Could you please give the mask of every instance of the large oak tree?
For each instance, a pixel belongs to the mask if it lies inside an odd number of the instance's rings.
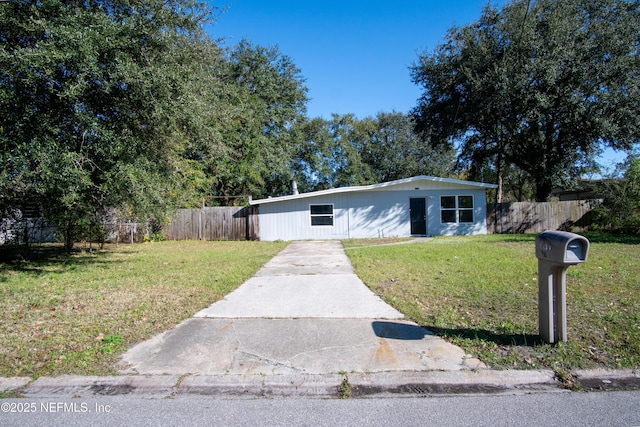
[[[446,144],[461,143],[461,161],[469,166],[491,163],[499,184],[505,168],[515,167],[526,173],[535,185],[535,198],[540,201],[546,200],[554,186],[562,184],[591,166],[604,146],[628,150],[639,140],[640,132],[640,2],[625,0],[515,0],[501,10],[488,6],[478,21],[465,27],[450,29],[445,41],[431,53],[422,54],[412,68],[412,80],[425,89],[414,111],[419,131],[431,133],[434,139]]]
[[[74,1],[45,0],[0,2],[0,194],[2,217],[35,204],[42,207],[47,218],[64,231],[67,250],[73,245],[80,224],[103,221],[105,212],[116,210],[130,220],[161,224],[176,207],[192,207],[206,200],[207,204],[236,202],[241,195],[267,196],[288,186],[291,175],[289,160],[296,144],[291,135],[305,114],[306,92],[299,69],[276,48],[263,48],[246,41],[226,50],[205,35],[202,24],[215,15],[205,3],[192,0],[108,0]]]
[[[97,215],[109,208],[121,208],[133,216],[147,218],[160,215],[171,203],[176,157],[182,139],[195,136],[197,100],[188,96],[192,83],[200,74],[203,62],[218,55],[201,31],[201,23],[211,15],[204,3],[190,0],[172,0],[120,1],[112,0],[70,1],[46,0],[36,2],[18,0],[0,3],[0,190],[3,207],[32,203],[42,205],[48,218],[55,221],[64,232],[67,250],[73,245],[75,226],[88,216]]]

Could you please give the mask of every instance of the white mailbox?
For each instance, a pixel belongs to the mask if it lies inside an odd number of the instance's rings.
[[[566,270],[570,266],[586,262],[590,243],[585,237],[572,233],[560,231],[545,231],[536,237],[536,255],[538,259],[539,285],[539,333],[541,338],[548,343],[552,343],[560,341],[567,342],[566,302]]]

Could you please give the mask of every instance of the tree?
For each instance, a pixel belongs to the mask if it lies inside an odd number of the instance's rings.
[[[597,194],[602,196],[602,200],[594,209],[594,222],[597,227],[611,231],[627,234],[640,234],[640,158],[631,154],[623,166],[623,178],[610,178],[602,181],[597,185],[595,190]]]
[[[487,6],[479,21],[465,27],[451,29],[444,44],[438,46],[433,54],[424,53],[412,67],[412,80],[425,89],[414,111],[418,130],[432,134],[435,141],[451,145],[455,139],[461,143],[460,161],[467,166],[488,161],[496,171],[496,180],[500,185],[504,170],[512,165],[526,173],[534,183],[536,200],[546,200],[553,187],[564,183],[592,166],[603,145],[629,150],[640,136],[640,102],[638,45],[640,41],[640,8],[638,2],[621,0],[518,0],[506,5],[501,11]]]
[[[110,208],[119,208],[137,219],[160,217],[175,204],[172,195],[178,193],[173,173],[176,169],[177,154],[185,140],[203,134],[197,116],[204,111],[185,89],[192,88],[192,79],[211,56],[216,56],[215,45],[203,36],[201,25],[212,13],[201,2],[186,0],[118,1],[114,0],[68,1],[45,0],[41,2],[15,1],[0,4],[0,114],[3,120],[0,130],[0,189],[6,205],[17,205],[21,200],[42,205],[48,217],[64,230],[66,247],[70,250],[73,244],[76,225]]]
[[[229,86],[226,101],[230,117],[219,125],[225,144],[224,151],[210,152],[205,164],[207,173],[213,180],[213,192],[216,197],[228,198],[232,196],[247,195],[263,197],[287,191],[292,174],[289,168],[290,160],[297,143],[294,130],[305,118],[307,95],[307,89],[300,71],[288,56],[281,54],[278,48],[255,46],[244,39],[228,52],[223,70],[223,77]]]
[[[371,169],[372,179],[376,182],[383,182],[396,180],[419,175],[428,175],[444,177],[452,176],[455,164],[455,152],[448,147],[443,146],[437,147],[432,146],[429,139],[422,137],[414,131],[415,125],[411,117],[399,112],[386,113],[382,112],[376,115],[375,119],[371,118],[364,119],[359,125],[367,136],[361,150],[362,160]]]
[[[331,179],[332,187],[341,187],[371,184],[375,182],[371,173],[370,167],[363,161],[362,154],[367,143],[367,135],[363,133],[359,121],[355,115],[351,114],[347,114],[343,115],[333,114],[332,119],[329,123],[329,129],[333,142],[331,149],[331,159],[332,175]]]
[[[333,187],[332,178],[332,149],[334,142],[329,127],[329,122],[321,118],[315,118],[310,120],[306,121],[296,128],[297,138],[301,142],[297,147],[291,161],[291,168],[294,178],[297,183],[299,191],[306,192],[321,190]]]
[[[300,191],[308,191],[349,186],[369,184],[373,182],[369,167],[363,162],[361,154],[367,136],[361,131],[360,122],[353,114],[333,114],[331,120],[326,120],[319,118],[314,119],[301,126],[299,136],[302,140],[292,160],[291,168],[295,173],[295,179],[301,183]]]
[[[306,122],[300,129],[300,137],[304,142],[300,145],[292,164],[292,168],[302,191],[310,191],[344,186],[361,185],[384,182],[420,175],[451,176],[453,172],[455,153],[446,147],[433,148],[429,142],[414,132],[414,124],[410,117],[399,112],[385,113],[381,112],[374,117],[359,119],[352,114],[339,115],[335,113],[330,121],[319,118]]]

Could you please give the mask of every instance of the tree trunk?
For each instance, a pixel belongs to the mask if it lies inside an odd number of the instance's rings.
[[[71,253],[74,244],[73,231],[73,225],[67,225],[67,227],[65,227],[64,234],[64,242],[65,250],[67,253]]]
[[[497,154],[496,163],[496,167],[497,183],[498,187],[496,192],[496,196],[495,203],[500,205],[503,201],[503,165],[504,163],[502,149],[500,149]]]
[[[550,195],[552,190],[553,190],[553,186],[550,180],[545,177],[536,177],[536,202],[544,202],[548,201]]]

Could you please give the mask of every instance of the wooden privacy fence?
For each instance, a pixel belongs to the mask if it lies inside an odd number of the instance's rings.
[[[573,201],[541,202],[517,202],[487,205],[487,233],[501,234],[516,233],[538,233],[548,230],[560,230],[583,229],[590,224],[589,214],[593,208],[588,200],[575,200]]]
[[[171,223],[163,228],[166,239],[171,240],[259,240],[258,207],[205,207],[196,209],[181,209],[177,211]]]

